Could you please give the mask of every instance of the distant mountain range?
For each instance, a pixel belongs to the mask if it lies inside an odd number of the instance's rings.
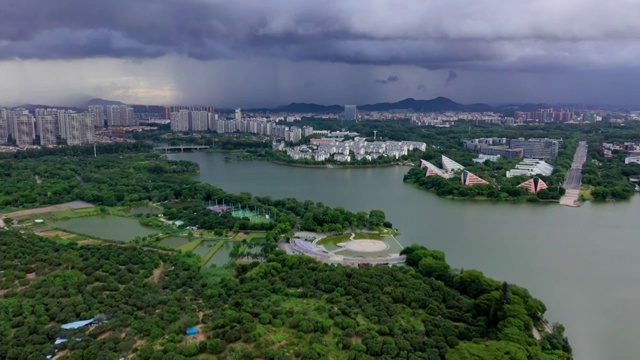
[[[96,98],[89,100],[87,103],[87,107],[91,105],[100,105],[104,106],[115,105],[125,105],[125,104],[119,101],[108,100],[97,98]]]
[[[389,103],[380,103],[361,105],[357,106],[358,110],[365,111],[376,111],[383,112],[395,110],[400,110],[411,109],[417,112],[463,111],[476,112],[495,111],[493,107],[487,104],[474,104],[466,105],[455,102],[453,100],[443,97],[439,97],[429,100],[417,100],[412,98],[408,98],[397,102]],[[344,111],[343,105],[330,105],[328,106],[310,103],[291,103],[291,104],[269,109],[265,108],[261,109],[250,109],[246,111],[262,112],[264,111],[279,112],[318,113],[336,113]]]
[[[409,98],[396,102],[387,102],[361,105],[357,105],[358,111],[371,111],[386,112],[396,110],[411,110],[422,113],[431,112],[456,111],[467,112],[495,112],[502,113],[506,115],[512,115],[514,111],[533,111],[544,108],[555,107],[574,108],[576,105],[554,105],[538,103],[522,103],[504,104],[493,106],[484,103],[466,104],[462,104],[445,97],[438,97],[430,100],[421,100]],[[273,108],[263,108],[243,109],[248,112],[301,113],[340,113],[344,111],[344,105],[323,105],[312,103],[291,103],[291,104],[280,106]],[[98,98],[94,98],[85,103],[74,106],[56,106],[29,104],[23,104],[15,108],[24,108],[33,111],[37,108],[55,108],[81,111],[91,105],[126,105],[122,102]],[[233,109],[217,108],[216,110],[224,113],[233,112]],[[135,111],[136,105],[132,105]]]

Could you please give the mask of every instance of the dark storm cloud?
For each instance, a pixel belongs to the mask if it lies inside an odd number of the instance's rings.
[[[456,72],[451,70],[449,70],[448,75],[446,79],[445,83],[448,84],[455,80],[458,76]]]
[[[640,9],[640,2],[613,0],[604,8],[598,0],[573,0],[569,2],[545,0],[523,3],[510,0],[480,0],[471,3],[465,0],[408,0],[400,2],[393,0],[336,0],[314,1],[284,0],[221,0],[0,0],[0,58],[51,59],[69,59],[99,57],[151,58],[174,53],[197,59],[242,59],[266,56],[285,59],[384,65],[406,64],[432,69],[464,69],[533,71],[571,67],[639,66],[640,23],[634,18]],[[525,16],[525,14],[544,14],[544,16]]]
[[[399,81],[399,77],[396,75],[390,75],[386,78],[388,79],[379,79],[375,80],[376,83],[381,84],[386,84],[393,83]]]

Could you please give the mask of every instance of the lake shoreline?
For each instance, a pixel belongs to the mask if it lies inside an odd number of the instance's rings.
[[[272,160],[271,162],[275,164],[280,165],[295,167],[308,168],[315,168],[338,169],[365,168],[378,168],[398,166],[413,166],[398,162],[391,163],[385,164],[369,164],[357,165],[353,164],[349,165],[325,164],[306,164],[290,163],[278,160]]]

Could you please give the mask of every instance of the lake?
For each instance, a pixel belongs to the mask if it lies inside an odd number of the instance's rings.
[[[54,227],[90,236],[94,236],[103,239],[127,242],[132,240],[137,236],[145,236],[158,233],[158,231],[148,228],[142,226],[137,220],[128,218],[113,216],[92,216],[90,217],[85,217],[56,222],[53,225]]]
[[[352,169],[322,169],[289,167],[266,162],[224,162],[222,153],[194,153],[169,154],[170,159],[195,161],[200,165],[199,179],[234,193],[244,192],[277,198],[288,197],[322,202],[331,206],[342,206],[353,211],[381,209],[402,234],[396,238],[405,246],[416,243],[445,252],[450,265],[467,269],[475,268],[494,278],[518,284],[527,288],[548,306],[546,316],[550,321],[564,323],[577,360],[636,359],[640,353],[640,343],[636,337],[640,330],[640,261],[640,244],[638,240],[640,201],[637,196],[626,202],[596,204],[588,203],[579,208],[570,208],[554,204],[520,204],[456,201],[445,199],[401,182],[409,167],[395,167]]]

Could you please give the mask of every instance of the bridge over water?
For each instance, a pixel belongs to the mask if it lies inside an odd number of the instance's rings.
[[[210,146],[188,145],[179,145],[177,146],[166,146],[154,147],[154,150],[159,150],[167,152],[174,151],[178,151],[182,152],[187,151],[193,151],[209,149],[211,147]]]

